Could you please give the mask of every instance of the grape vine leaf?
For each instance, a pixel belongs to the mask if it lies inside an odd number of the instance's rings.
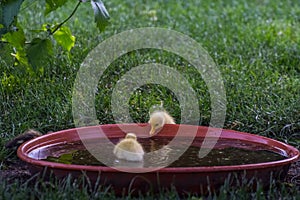
[[[64,26],[62,27],[54,33],[54,38],[57,42],[60,45],[66,50],[67,50],[69,53],[71,49],[75,44],[75,36],[72,35],[70,29],[67,27]]]
[[[46,15],[62,6],[67,3],[68,0],[46,0],[46,6],[45,15]]]
[[[96,24],[100,31],[104,31],[106,26],[110,23],[109,22],[110,17],[107,10],[106,9],[102,1],[100,0],[91,0],[91,3],[94,11],[95,19]]]
[[[0,29],[0,37],[9,31],[9,28],[14,21],[15,17],[17,16],[22,3],[23,3],[24,0],[2,0],[4,1],[0,1],[0,24],[1,24],[5,27],[1,28]]]
[[[53,49],[52,42],[48,39],[34,38],[31,42],[26,52],[27,54],[28,60],[32,67],[35,69],[41,68],[45,61],[49,56],[53,55]]]

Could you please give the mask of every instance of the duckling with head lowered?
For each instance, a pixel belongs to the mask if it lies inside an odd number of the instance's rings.
[[[137,141],[137,138],[135,134],[133,133],[127,133],[124,139],[121,140],[114,148],[113,152],[117,158],[122,159],[129,161],[141,161],[143,160],[144,152],[142,145]]]
[[[157,111],[154,111],[154,112],[150,114],[150,119],[148,123],[150,123],[151,127],[150,134],[150,136],[154,135],[156,131],[160,128],[161,128],[166,124],[175,124],[175,122],[173,118],[168,113],[168,112],[161,110]]]

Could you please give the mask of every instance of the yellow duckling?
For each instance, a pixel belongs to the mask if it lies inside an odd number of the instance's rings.
[[[173,117],[172,117],[165,111],[155,111],[151,114],[150,115],[150,119],[148,123],[150,123],[151,127],[150,134],[150,136],[154,135],[157,130],[158,129],[162,127],[166,124],[175,124]]]
[[[139,142],[138,143],[137,138],[135,134],[133,133],[127,133],[124,139],[121,140],[114,148],[113,152],[117,158],[122,159],[129,161],[141,161],[143,160],[144,152],[143,148]]]

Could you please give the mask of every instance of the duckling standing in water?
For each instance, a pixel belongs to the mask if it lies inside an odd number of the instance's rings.
[[[172,117],[165,111],[155,111],[151,114],[150,115],[150,119],[148,123],[150,123],[151,127],[150,134],[150,136],[154,135],[157,130],[162,127],[166,124],[175,124],[173,117]]]
[[[138,143],[137,138],[135,134],[133,133],[127,133],[126,137],[119,142],[114,148],[113,152],[117,158],[126,160],[131,161],[141,161],[143,160],[144,152],[143,148],[139,142]]]

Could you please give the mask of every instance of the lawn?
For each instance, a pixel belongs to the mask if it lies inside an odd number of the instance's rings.
[[[89,4],[83,4],[67,24],[76,38],[75,46],[69,56],[59,48],[55,49],[55,58],[47,60],[46,64],[33,72],[19,65],[14,67],[10,49],[4,45],[0,50],[0,145],[0,171],[9,169],[9,162],[17,162],[16,154],[2,147],[5,143],[29,128],[33,128],[45,133],[74,127],[72,112],[72,94],[74,82],[81,64],[90,51],[102,41],[123,31],[141,27],[159,27],[171,29],[187,35],[200,43],[214,60],[222,76],[226,92],[227,109],[224,127],[270,137],[300,148],[300,4],[298,0],[283,1],[278,0],[268,1],[225,0],[221,2],[189,0],[183,1],[172,1],[162,0],[152,1],[106,0],[105,4],[111,17],[110,23],[104,32],[100,33],[93,22],[93,14]],[[102,76],[95,96],[96,114],[100,124],[114,123],[110,102],[113,89],[119,79],[129,70],[136,66],[150,61],[167,65],[179,71],[189,82],[195,91],[199,102],[200,119],[199,124],[205,126],[209,125],[211,115],[210,98],[206,85],[201,76],[187,61],[170,53],[158,50],[140,50],[128,53],[112,63]],[[110,199],[115,196],[104,187],[92,188],[88,186],[80,188],[78,182],[74,183],[67,179],[61,182],[55,180],[48,182],[38,181],[34,184],[17,179],[12,182],[0,181],[0,199],[21,199],[25,196],[44,199],[63,199],[67,198],[78,199]],[[130,114],[135,122],[147,122],[148,112],[153,105],[163,101],[165,107],[174,117],[177,123],[180,123],[181,114],[178,100],[172,91],[165,87],[151,84],[144,86],[133,92],[129,102]],[[219,195],[210,194],[209,199],[254,199],[258,198],[283,199],[300,198],[299,176],[292,181],[272,185],[269,191],[263,191],[258,186],[256,191],[248,191],[245,186],[233,189],[225,185]],[[39,1],[27,0],[23,5],[19,18],[29,39],[37,34],[30,30],[38,29],[40,25],[49,22],[61,22],[71,13],[77,2],[71,3],[44,17]],[[171,199],[179,197],[173,190],[147,196],[143,198]],[[202,197],[192,196],[189,199],[198,199]]]

